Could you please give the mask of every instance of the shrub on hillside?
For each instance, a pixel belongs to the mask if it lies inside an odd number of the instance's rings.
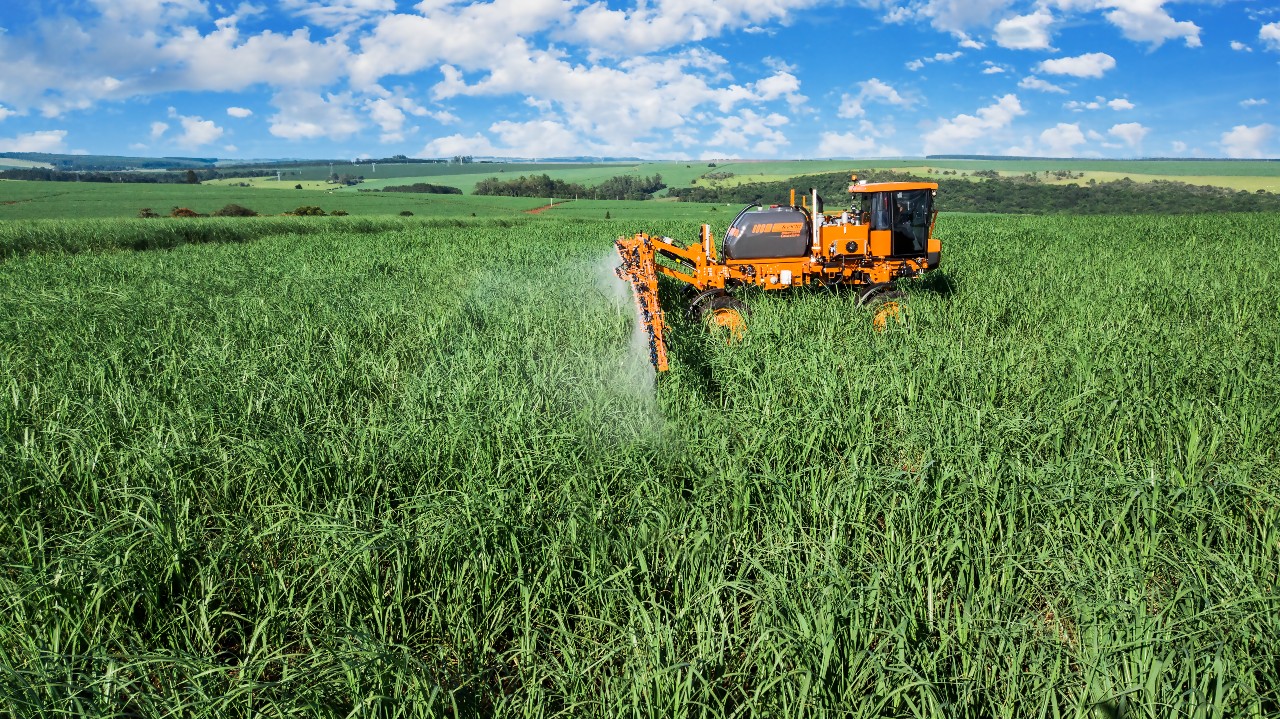
[[[171,209],[170,217],[177,218],[192,218],[201,217],[202,215],[188,208],[182,207],[175,207]]]
[[[326,214],[324,210],[317,206],[301,206],[289,213],[285,213],[297,216],[325,216]]]
[[[251,209],[233,203],[227,205],[212,214],[216,217],[256,217],[259,213]]]
[[[157,218],[161,216],[152,210],[152,208],[143,208],[139,211],[138,216],[140,218],[146,219]]]

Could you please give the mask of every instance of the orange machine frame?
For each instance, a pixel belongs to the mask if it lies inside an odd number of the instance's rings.
[[[704,292],[750,285],[773,291],[812,284],[883,285],[900,278],[913,277],[938,266],[942,242],[932,236],[937,216],[936,207],[930,220],[926,254],[918,256],[891,256],[892,230],[873,230],[863,217],[851,217],[849,212],[828,214],[821,211],[818,193],[811,189],[812,202],[803,207],[809,215],[809,255],[799,257],[738,260],[719,260],[710,225],[701,225],[700,241],[683,248],[670,238],[639,233],[629,238],[619,238],[615,244],[622,263],[616,273],[633,286],[640,318],[650,337],[651,359],[659,372],[667,369],[664,316],[658,305],[658,275],[665,275]],[[913,182],[861,184],[855,182],[848,190],[855,195],[928,189],[936,196],[938,184]],[[680,267],[667,266],[656,261],[659,255],[678,262]],[[796,224],[795,231],[800,232],[804,224]],[[790,205],[795,206],[795,191]]]

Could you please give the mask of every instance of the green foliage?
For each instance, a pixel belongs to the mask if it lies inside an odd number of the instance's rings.
[[[290,214],[298,216],[323,216],[326,214],[324,210],[317,206],[299,206],[290,213]]]
[[[416,183],[409,185],[387,186],[375,191],[388,192],[399,192],[429,194],[451,194],[460,195],[464,192],[459,188],[428,183]]]
[[[615,176],[593,187],[589,187],[552,178],[548,175],[542,174],[504,180],[494,177],[477,183],[473,194],[519,197],[589,199],[610,200],[652,200],[654,193],[667,187],[660,174],[649,177],[626,175]]]
[[[160,215],[150,208],[142,208],[137,215],[139,218],[146,219],[158,218]]]
[[[407,210],[402,210],[399,214],[400,216],[405,217],[409,217],[414,215],[413,211]]]
[[[254,217],[259,216],[257,212],[252,209],[233,203],[227,205],[211,214],[215,217]]]
[[[0,224],[0,248],[29,235],[65,236],[0,264],[0,553],[0,688],[14,716],[484,716],[909,717],[1272,716],[1280,699],[1280,594],[1275,572],[1280,535],[1279,305],[1268,289],[1280,281],[1280,215],[1176,218],[943,217],[944,274],[907,286],[909,326],[877,334],[852,293],[752,294],[749,336],[733,346],[684,318],[676,285],[664,286],[674,369],[655,383],[631,345],[634,305],[609,282],[616,223],[540,219],[413,222],[284,218],[18,223]],[[256,241],[71,256],[42,252],[200,227]],[[645,230],[692,240],[698,222],[652,220]]]
[[[941,177],[923,177],[885,171],[859,172],[859,177],[870,182],[931,180],[939,185],[938,207],[945,211],[977,213],[1041,214],[1051,213],[1095,214],[1171,214],[1280,211],[1280,195],[1269,193],[1250,193],[1222,188],[1165,181],[1138,183],[1128,179],[1080,186],[1044,184],[1028,177],[1004,178],[990,170],[979,170],[973,175],[986,178],[979,182]],[[684,201],[745,204],[777,202],[787,197],[791,189],[816,187],[830,203],[847,201],[848,173],[834,173],[728,187],[701,186],[670,189],[669,194]]]

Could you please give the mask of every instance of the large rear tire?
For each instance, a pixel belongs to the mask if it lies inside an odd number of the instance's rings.
[[[745,318],[749,313],[747,305],[726,293],[714,294],[703,294],[689,308],[690,317],[711,327],[727,331],[729,342],[741,340],[745,336],[746,330]]]
[[[873,312],[873,328],[878,332],[882,332],[894,325],[906,324],[906,314],[907,294],[899,290],[878,292],[861,305]]]

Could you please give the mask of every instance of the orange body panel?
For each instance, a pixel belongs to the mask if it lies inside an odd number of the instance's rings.
[[[870,231],[870,239],[871,255],[881,257],[891,255],[892,232],[888,231]]]

